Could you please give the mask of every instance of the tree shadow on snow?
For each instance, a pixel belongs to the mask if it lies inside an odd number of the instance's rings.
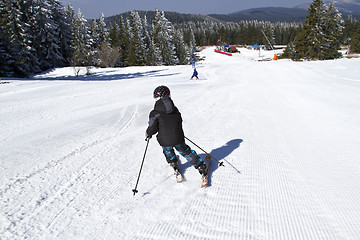
[[[208,186],[211,186],[211,179],[212,173],[216,171],[219,167],[221,167],[217,161],[216,160],[220,162],[225,162],[223,167],[227,167],[229,166],[233,168],[237,173],[241,174],[241,171],[239,170],[229,162],[225,158],[230,155],[234,150],[240,147],[240,144],[244,141],[241,139],[233,139],[228,142],[224,145],[216,149],[212,150],[209,154],[213,157],[211,160],[209,173],[208,182],[209,180]],[[199,156],[203,159],[205,159],[206,155],[204,152],[203,154],[199,154]]]
[[[32,77],[34,78],[24,79],[25,80],[39,80],[54,81],[58,80],[65,81],[114,81],[119,80],[139,78],[148,77],[160,77],[177,75],[181,73],[162,73],[169,69],[153,70],[141,72],[127,73],[120,73],[116,70],[107,69],[100,72],[95,72],[90,75],[72,76],[69,75],[65,76],[59,76],[43,75]],[[51,70],[47,73],[51,74]]]

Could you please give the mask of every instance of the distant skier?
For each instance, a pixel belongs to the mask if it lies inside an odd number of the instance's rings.
[[[195,54],[192,59],[192,67],[195,68],[195,66],[197,59],[195,56]]]
[[[293,58],[292,60],[295,61],[295,59],[297,51],[294,51]]]
[[[199,80],[198,75],[198,73],[195,67],[194,70],[193,74],[191,78],[191,81],[195,76],[197,80]]]
[[[207,166],[202,159],[198,156],[196,152],[189,147],[185,142],[185,138],[182,126],[182,119],[181,114],[170,97],[170,91],[168,87],[164,86],[159,86],[153,91],[153,96],[156,100],[154,108],[150,113],[149,118],[149,124],[146,133],[146,139],[150,139],[153,135],[157,133],[157,139],[163,150],[163,152],[167,161],[174,170],[176,175],[180,174],[178,164],[177,156],[175,155],[174,148],[196,168],[202,176],[203,180],[206,176],[207,170]]]

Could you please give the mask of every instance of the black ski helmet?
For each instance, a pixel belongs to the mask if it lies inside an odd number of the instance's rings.
[[[160,98],[168,96],[170,96],[170,91],[168,87],[164,86],[159,86],[154,90],[153,97],[155,98],[159,98],[160,96]]]

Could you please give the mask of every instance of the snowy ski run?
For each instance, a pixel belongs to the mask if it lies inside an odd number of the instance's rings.
[[[107,69],[91,69],[92,75],[75,77],[73,68],[59,68],[26,80],[1,79],[9,83],[0,85],[0,239],[112,239],[131,240],[136,239],[229,240],[248,239],[275,240],[306,239],[347,240],[360,239],[360,223],[360,58],[325,61],[295,62],[288,60],[262,61],[273,57],[273,51],[263,51],[260,59],[258,51],[242,48],[241,53],[228,56],[214,52],[214,47],[209,47],[199,54],[206,59],[196,65],[200,80],[188,80],[193,71],[191,65],[183,66],[134,67]],[[144,137],[148,122],[148,115],[155,103],[151,93],[159,84],[170,87],[172,98],[182,114],[185,135],[226,165],[222,168],[212,159],[209,174],[209,187],[200,188],[201,176],[184,158],[180,157],[180,168],[186,180],[180,184],[175,183],[173,170],[168,166],[156,138],[151,139],[135,197],[131,191],[135,186],[145,146]],[[187,141],[188,145],[204,158],[205,154]]]

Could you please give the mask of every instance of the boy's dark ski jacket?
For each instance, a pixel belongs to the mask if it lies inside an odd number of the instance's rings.
[[[156,101],[154,108],[150,113],[149,118],[149,125],[146,131],[147,135],[151,136],[158,133],[157,138],[158,141],[161,146],[174,146],[178,144],[184,143],[184,133],[182,127],[182,120],[180,112],[178,111],[170,97],[164,97]]]

